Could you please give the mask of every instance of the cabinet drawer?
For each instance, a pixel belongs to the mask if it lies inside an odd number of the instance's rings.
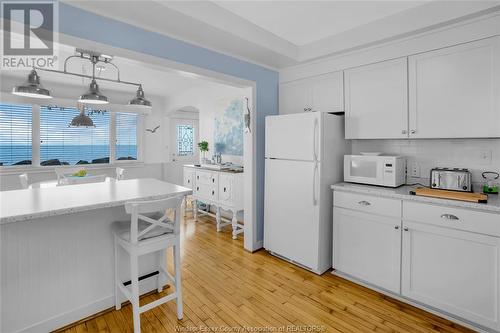
[[[217,187],[212,185],[206,184],[199,184],[197,183],[194,189],[194,193],[197,197],[212,200],[218,200],[218,191]]]
[[[500,214],[475,211],[467,209],[457,208],[423,203],[403,201],[403,220],[419,222],[438,226],[479,233],[500,237]]]
[[[334,206],[344,208],[370,213],[387,216],[397,217],[401,218],[401,200],[396,199],[384,198],[354,193],[350,193],[335,191],[334,194]]]
[[[217,185],[218,183],[218,173],[209,171],[205,171],[197,170],[196,173],[196,184]]]

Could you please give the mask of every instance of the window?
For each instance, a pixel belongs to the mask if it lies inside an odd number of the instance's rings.
[[[32,164],[32,108],[28,105],[0,104],[0,166],[15,165],[21,165]]]
[[[137,160],[137,133],[138,115],[129,113],[116,113],[116,139],[115,152],[116,160]]]
[[[177,156],[189,156],[194,154],[194,149],[193,145],[194,137],[194,131],[193,126],[189,125],[177,125]]]
[[[140,115],[129,113],[112,113],[98,110],[86,109],[86,113],[92,120],[95,126],[94,128],[80,128],[68,127],[73,118],[79,114],[78,108],[72,107],[25,105],[0,103],[0,166],[19,166],[23,165],[44,166],[112,163],[117,160],[127,160],[134,161],[138,159],[138,137],[139,132],[137,128],[140,124]],[[111,131],[111,124],[115,124],[115,130]],[[39,139],[39,142],[33,142],[33,138]],[[113,154],[114,160],[109,160]]]
[[[94,122],[95,128],[72,128],[68,127],[72,119],[80,113],[76,108],[46,107],[44,106],[40,108],[40,165],[44,166],[55,165],[70,165],[96,163],[109,163],[109,121],[110,117],[108,112],[97,112],[91,111],[87,113]]]

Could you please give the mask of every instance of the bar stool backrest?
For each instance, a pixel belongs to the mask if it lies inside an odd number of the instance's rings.
[[[180,235],[180,209],[183,198],[181,197],[170,198],[150,201],[141,201],[127,202],[125,205],[126,212],[131,215],[130,240],[132,243],[136,244],[141,237],[154,228],[157,227],[165,228],[171,230],[176,235]],[[147,228],[139,232],[139,219],[151,224]],[[164,214],[158,219],[154,219],[143,214],[153,213],[157,212],[161,212]],[[173,217],[171,221],[167,216],[173,211]]]

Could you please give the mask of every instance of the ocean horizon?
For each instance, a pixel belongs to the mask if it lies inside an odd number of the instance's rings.
[[[109,145],[46,145],[42,144],[40,147],[40,163],[52,160],[58,160],[63,165],[71,165],[92,163],[93,160],[100,160],[93,163],[108,163],[109,159]],[[32,157],[32,149],[31,145],[0,145],[0,166],[16,165],[16,163],[29,164],[25,161],[31,161]],[[120,145],[116,147],[116,159],[137,159],[137,145]],[[57,165],[56,161],[50,161],[55,164],[50,165]]]

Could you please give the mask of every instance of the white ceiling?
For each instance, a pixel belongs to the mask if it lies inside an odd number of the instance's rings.
[[[126,22],[153,31],[197,45],[277,69],[301,63],[334,54],[338,54],[407,36],[495,11],[500,11],[500,0],[450,1],[431,0],[425,1],[380,1],[376,0],[368,1],[286,1],[222,1],[118,0],[62,0],[69,4],[98,14]]]
[[[338,34],[423,4],[427,1],[214,1],[217,5],[253,23],[298,46],[304,45],[330,36]]]

